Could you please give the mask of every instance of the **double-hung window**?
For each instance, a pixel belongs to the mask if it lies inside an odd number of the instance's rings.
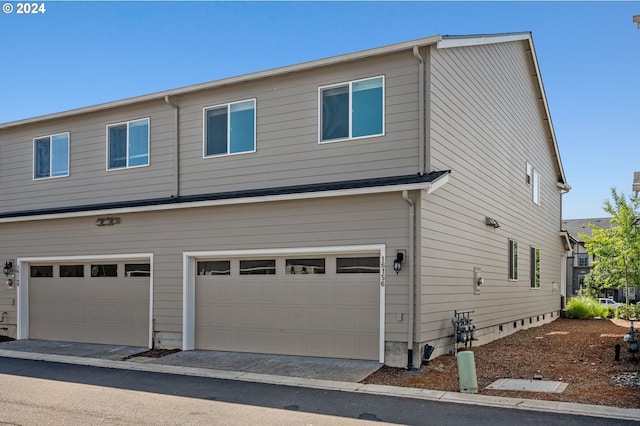
[[[372,78],[323,87],[319,89],[320,117],[319,130],[320,142],[325,142],[366,137],[377,136],[384,134],[384,76]]]
[[[40,179],[69,176],[69,132],[42,137],[34,138],[34,179]]]
[[[107,167],[109,170],[145,166],[149,165],[149,118],[146,118],[123,123],[119,123],[107,126]]]
[[[256,129],[255,122],[255,99],[204,108],[204,156],[206,157],[222,155],[255,152]]]

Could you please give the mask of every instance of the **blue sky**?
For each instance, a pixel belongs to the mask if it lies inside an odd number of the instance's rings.
[[[0,123],[22,119],[326,57],[439,34],[476,34],[532,31],[533,37],[566,175],[573,190],[564,196],[564,219],[606,216],[601,203],[610,197],[611,186],[629,195],[634,172],[640,170],[640,30],[631,19],[640,13],[640,2],[209,2],[76,2],[44,1],[46,13],[17,15],[17,2],[1,0],[14,6],[12,13],[0,13]]]

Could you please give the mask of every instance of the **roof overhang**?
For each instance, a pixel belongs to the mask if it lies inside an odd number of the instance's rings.
[[[428,193],[432,193],[448,182],[450,171],[439,171],[423,175],[416,175],[393,177],[377,179],[367,179],[320,184],[305,185],[193,196],[136,201],[105,205],[94,205],[55,209],[0,214],[0,224],[7,223],[99,216],[195,208],[300,200],[388,193],[405,191],[424,190]]]

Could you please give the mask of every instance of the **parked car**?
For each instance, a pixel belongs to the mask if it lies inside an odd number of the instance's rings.
[[[605,306],[609,306],[615,309],[622,305],[621,303],[616,302],[611,298],[599,298],[598,300],[600,305]]]

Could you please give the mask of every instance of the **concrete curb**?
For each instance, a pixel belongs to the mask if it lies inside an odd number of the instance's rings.
[[[640,421],[640,409],[619,408],[595,405],[491,396],[391,386],[303,378],[201,368],[130,362],[80,357],[5,350],[0,350],[0,357],[45,361],[97,367],[211,378],[320,389],[372,394],[453,403],[488,406],[494,407],[551,412],[596,417]]]

